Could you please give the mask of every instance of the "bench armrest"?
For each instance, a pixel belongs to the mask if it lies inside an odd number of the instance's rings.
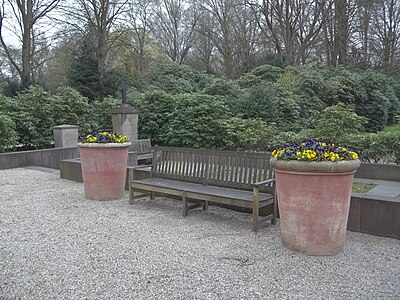
[[[130,179],[132,179],[132,177],[134,173],[136,170],[139,171],[144,169],[149,168],[151,169],[152,165],[139,165],[137,166],[128,166],[128,170]]]
[[[131,166],[127,167],[130,169],[128,170],[133,170],[147,168],[152,167],[152,165],[139,165],[137,166]]]
[[[263,181],[255,183],[252,184],[253,187],[259,187],[264,186],[269,184],[273,184],[275,182],[275,178],[273,178]]]

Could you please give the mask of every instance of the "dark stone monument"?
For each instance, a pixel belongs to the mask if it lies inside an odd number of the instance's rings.
[[[120,89],[122,101],[122,105],[128,104],[127,103],[127,97],[128,85],[123,81],[120,86]]]

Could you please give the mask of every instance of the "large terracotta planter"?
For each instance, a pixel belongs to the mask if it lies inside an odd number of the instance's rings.
[[[86,199],[97,200],[114,200],[122,198],[124,195],[128,154],[128,150],[131,143],[107,143],[103,144],[99,143],[78,143],[80,154],[85,195]]]
[[[280,217],[280,222],[283,245],[289,249],[311,255],[334,255],[342,251],[346,237],[347,225],[352,185],[354,174],[360,165],[360,160],[333,162],[321,162],[287,161],[272,158],[271,163],[275,171],[276,187]]]

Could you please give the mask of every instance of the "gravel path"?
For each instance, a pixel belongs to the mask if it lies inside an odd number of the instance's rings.
[[[129,205],[127,192],[124,199],[108,202],[90,201],[83,198],[83,184],[61,179],[58,174],[22,169],[0,170],[0,299],[222,299],[400,299],[400,240],[349,232],[344,252],[334,257],[309,257],[294,253],[282,247],[279,226],[265,227],[257,234],[250,232],[250,217],[244,214],[211,206],[208,212],[192,211],[188,218],[181,218],[180,201],[158,198],[154,201],[139,200],[133,205]]]

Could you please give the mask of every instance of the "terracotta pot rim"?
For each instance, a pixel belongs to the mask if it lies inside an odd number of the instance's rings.
[[[311,162],[307,161],[285,160],[279,160],[275,158],[271,158],[270,161],[273,168],[278,171],[301,172],[305,172],[336,173],[344,173],[349,172],[353,173],[360,167],[361,163],[358,159],[356,160],[351,160],[335,162]]]
[[[78,142],[77,145],[78,147],[83,148],[125,148],[131,146],[131,142],[121,143],[82,143]]]

